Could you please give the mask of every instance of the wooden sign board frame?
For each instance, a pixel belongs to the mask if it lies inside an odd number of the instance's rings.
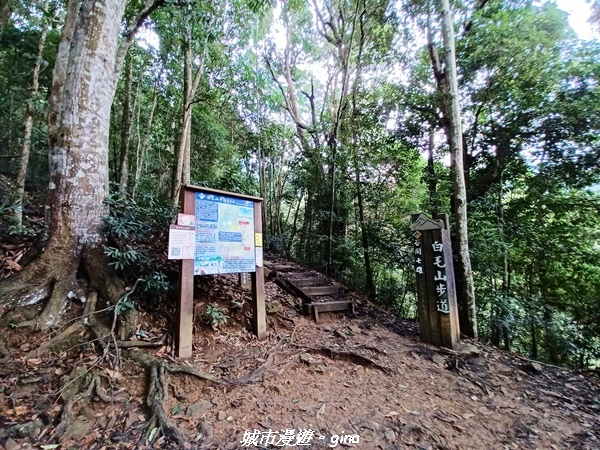
[[[177,335],[176,344],[177,356],[181,358],[190,358],[192,354],[193,322],[194,280],[194,260],[180,260],[180,267],[178,288],[179,298],[177,312]],[[254,233],[262,235],[262,198],[197,186],[187,185],[181,190],[180,199],[181,213],[195,215],[196,192],[202,192],[244,200],[251,200],[254,204]],[[264,278],[264,269],[262,265],[256,265],[255,270],[251,275],[252,309],[253,317],[252,324],[254,332],[260,340],[266,338],[266,316]]]

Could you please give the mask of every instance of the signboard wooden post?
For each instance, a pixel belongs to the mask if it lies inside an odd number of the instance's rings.
[[[418,302],[418,310],[421,340],[426,343],[449,348],[455,348],[460,339],[460,335],[452,254],[447,215],[440,215],[432,219],[423,214],[416,214],[412,216],[413,244]]]
[[[207,275],[212,274],[250,272],[252,287],[253,330],[259,339],[266,338],[266,320],[264,278],[262,259],[262,221],[261,216],[262,198],[194,186],[185,186],[181,192],[181,213],[177,220],[185,220],[188,227],[193,218],[195,230],[195,244],[194,259],[181,259],[179,279],[179,299],[177,310],[177,338],[176,342],[177,354],[180,358],[188,358],[192,357],[194,275]],[[260,247],[258,244],[260,234]]]

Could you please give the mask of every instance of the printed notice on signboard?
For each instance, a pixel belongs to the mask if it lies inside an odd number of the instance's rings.
[[[202,275],[247,272],[255,272],[254,202],[216,194],[197,192],[195,196],[195,240],[194,275]]]
[[[261,247],[256,247],[256,253],[255,251],[256,259],[256,266],[261,267],[263,267],[263,248]]]
[[[194,227],[195,220],[195,216],[191,214],[183,214],[179,213],[181,214],[177,214],[177,225],[188,226]]]
[[[170,224],[168,246],[168,259],[185,259],[190,260],[194,259],[194,239],[195,235],[194,228],[189,226],[171,225]]]

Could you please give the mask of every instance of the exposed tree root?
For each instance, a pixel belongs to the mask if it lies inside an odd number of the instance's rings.
[[[146,443],[150,441],[151,439],[154,440],[155,431],[153,430],[157,429],[158,422],[156,416],[153,415],[148,422],[146,426],[146,430],[138,442],[137,447],[136,445],[136,450],[141,450],[147,447]]]
[[[371,366],[387,374],[391,374],[391,369],[381,365],[367,357],[354,352],[346,351],[339,351],[324,347],[307,347],[297,344],[291,344],[299,348],[303,348],[306,353],[317,354],[323,355],[331,359],[339,359],[352,362],[353,363],[365,366]]]
[[[185,448],[191,448],[191,445],[186,437],[169,417],[165,409],[164,405],[167,400],[169,383],[166,377],[168,373],[176,374],[181,373],[191,375],[201,379],[221,385],[231,385],[229,381],[221,379],[203,371],[197,367],[184,365],[170,364],[161,359],[155,357],[133,347],[128,353],[131,359],[145,367],[149,368],[150,376],[150,385],[147,400],[147,404],[151,411],[152,416],[148,423],[146,432],[139,443],[137,448],[142,448],[152,437],[152,441],[157,438],[156,432],[152,432],[153,428],[158,427],[163,435],[174,442],[179,446]]]
[[[73,409],[76,403],[82,400],[90,397],[95,394],[104,401],[108,403],[119,402],[124,400],[116,399],[107,394],[105,390],[102,387],[100,377],[96,374],[90,382],[86,390],[81,393],[71,397],[64,406],[61,416],[61,420],[53,432],[53,437],[59,437],[63,435],[67,429],[73,415]]]
[[[115,306],[128,292],[124,283],[117,276],[113,269],[109,264],[109,260],[100,247],[95,247],[87,250],[84,254],[83,259],[83,263],[90,280],[91,287],[99,292],[100,296]],[[119,314],[117,336],[121,340],[126,340],[134,334],[136,327],[139,322],[138,312],[133,308]]]
[[[37,358],[55,348],[59,348],[66,339],[67,339],[72,335],[77,333],[83,331],[86,320],[88,325],[93,322],[93,313],[95,309],[97,300],[97,293],[94,291],[90,291],[84,310],[84,313],[80,320],[73,323],[60,333],[37,348],[27,353],[25,357],[29,359],[32,358]]]
[[[197,367],[193,366],[171,364],[167,363],[160,359],[148,354],[134,348],[129,351],[129,355],[132,359],[145,367],[152,367],[152,365],[159,364],[163,365],[168,372],[173,374],[180,373],[191,375],[201,379],[222,385],[228,385],[232,382],[220,378],[203,371]]]
[[[232,382],[214,376],[198,368],[193,366],[177,365],[167,364],[166,367],[169,372],[174,374],[177,373],[182,373],[194,376],[198,378],[218,384],[223,385],[228,385]]]
[[[82,331],[84,329],[82,324],[79,320],[68,327],[60,333],[44,343],[37,348],[28,352],[24,357],[28,359],[40,357],[54,348],[56,348],[61,345],[64,341],[72,335]]]
[[[86,300],[86,294],[75,277],[81,265],[87,274],[90,287],[99,293],[109,304],[116,305],[128,292],[124,284],[110,267],[108,257],[104,254],[101,246],[94,246],[83,252],[79,257],[57,244],[49,246],[40,256],[11,278],[4,280],[0,289],[0,317],[6,312],[21,307],[47,301],[41,313],[35,319],[21,323],[19,326],[29,327],[31,326],[45,330],[59,326],[63,323],[68,302],[74,299]],[[116,334],[119,340],[127,340],[134,332],[139,319],[135,309],[129,309],[119,315],[119,326]]]
[[[127,348],[147,348],[160,347],[165,345],[165,339],[157,342],[145,341],[127,341],[117,340],[117,346],[124,349]]]
[[[20,307],[28,305],[33,305],[45,300],[51,296],[56,282],[62,276],[67,274],[61,274],[61,262],[66,261],[66,256],[60,250],[48,250],[21,271],[9,278],[3,281],[0,287],[0,315],[4,315],[5,312]]]
[[[187,438],[169,417],[165,409],[164,405],[168,398],[168,388],[169,384],[166,378],[168,370],[163,362],[154,362],[150,368],[150,385],[147,400],[147,405],[150,409],[153,417],[156,421],[161,433],[168,439],[174,442],[179,446],[185,448],[191,448]],[[150,423],[154,422],[151,418]]]
[[[65,273],[56,279],[51,295],[40,315],[32,320],[19,324],[20,328],[30,326],[43,330],[47,330],[61,324],[69,302],[72,299],[85,299],[85,295],[76,280],[75,275],[77,268],[76,266],[67,267]]]

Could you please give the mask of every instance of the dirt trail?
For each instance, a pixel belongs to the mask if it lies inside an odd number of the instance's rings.
[[[499,350],[467,341],[464,350],[456,352],[435,348],[419,343],[416,323],[396,318],[357,298],[356,317],[337,313],[323,313],[319,323],[298,314],[298,301],[270,280],[266,286],[270,310],[268,339],[260,343],[232,319],[227,327],[215,332],[198,327],[193,363],[207,372],[234,381],[254,373],[253,383],[221,387],[188,375],[171,375],[166,411],[195,447],[207,449],[283,448],[287,429],[298,438],[300,430],[313,430],[310,445],[290,445],[285,448],[436,449],[600,449],[600,383],[598,378],[530,362]],[[70,367],[93,364],[93,355],[82,352],[78,359],[51,359],[26,362],[20,358],[25,351],[6,349],[0,370],[0,445],[9,450],[59,444],[61,448],[104,449],[135,448],[146,427],[149,416],[145,403],[147,375],[137,364],[126,363],[121,371],[107,369],[102,380],[107,389],[127,402],[107,404],[96,398],[76,406],[69,436],[58,441],[51,437],[62,407],[56,392]],[[222,299],[237,291],[232,277],[220,281]],[[254,434],[259,445],[242,446],[245,431]],[[359,444],[334,444],[343,436],[359,436]],[[153,448],[176,448],[160,438]],[[147,351],[168,358],[165,348]],[[34,430],[18,430],[25,424]]]

